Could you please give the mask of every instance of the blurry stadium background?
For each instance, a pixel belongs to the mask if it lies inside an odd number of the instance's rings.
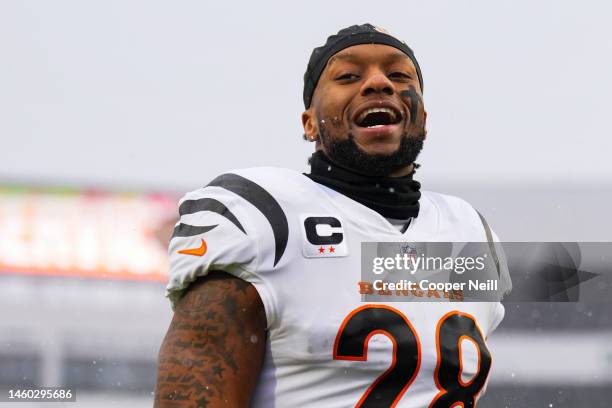
[[[1,2],[0,8],[0,390],[22,386],[69,386],[77,390],[77,403],[65,406],[102,407],[146,407],[152,404],[157,352],[172,315],[163,291],[167,273],[166,244],[173,226],[178,197],[232,168],[266,164],[306,171],[306,158],[313,147],[300,140],[301,79],[310,50],[342,26],[369,21],[387,28],[414,48],[424,71],[426,105],[429,112],[429,135],[417,177],[427,189],[461,196],[481,211],[504,241],[610,241],[612,190],[612,127],[608,114],[612,83],[612,30],[608,23],[612,6],[596,1],[487,2],[481,1],[401,2],[387,10],[363,1],[325,3],[315,0],[298,13],[289,3],[260,2],[256,4],[187,2],[172,6],[158,2],[78,2],[62,1]],[[507,305],[507,317],[489,341],[494,358],[490,384],[478,407],[610,407],[607,397],[612,386],[612,302],[563,304],[524,303]]]

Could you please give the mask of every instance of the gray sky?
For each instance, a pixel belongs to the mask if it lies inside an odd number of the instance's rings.
[[[612,92],[612,27],[609,23],[612,6],[606,1],[420,1],[385,2],[347,1],[273,2],[137,1],[1,1],[0,5],[0,182],[41,181],[49,183],[185,190],[200,186],[222,171],[238,167],[269,165],[305,170],[305,161],[313,146],[301,141],[302,77],[310,51],[330,34],[347,25],[369,22],[385,27],[413,47],[423,69],[429,132],[418,176],[426,185],[447,184],[457,185],[588,184],[593,187],[612,186],[610,99]]]

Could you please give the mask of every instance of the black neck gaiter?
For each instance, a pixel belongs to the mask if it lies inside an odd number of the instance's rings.
[[[412,175],[396,178],[390,177],[368,176],[362,175],[333,163],[326,157],[322,151],[317,151],[311,157],[311,174],[304,174],[317,183],[324,185],[350,198],[375,211],[387,218],[402,219],[417,217],[419,211],[420,183],[412,179]]]

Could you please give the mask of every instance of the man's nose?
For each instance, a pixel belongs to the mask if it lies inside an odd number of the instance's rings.
[[[380,93],[379,94],[393,95],[395,90],[393,84],[385,74],[381,72],[375,72],[368,76],[368,77],[362,86],[361,93],[364,97],[372,94]]]

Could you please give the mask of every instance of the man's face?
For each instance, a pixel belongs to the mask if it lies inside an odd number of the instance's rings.
[[[349,47],[339,52],[330,59],[319,80],[309,109],[303,113],[302,118],[305,132],[308,137],[317,139],[317,149],[322,149],[329,158],[340,164],[366,174],[387,176],[408,169],[420,151],[426,134],[425,127],[426,116],[419,82],[414,64],[405,54],[393,47],[377,44],[366,44]]]

